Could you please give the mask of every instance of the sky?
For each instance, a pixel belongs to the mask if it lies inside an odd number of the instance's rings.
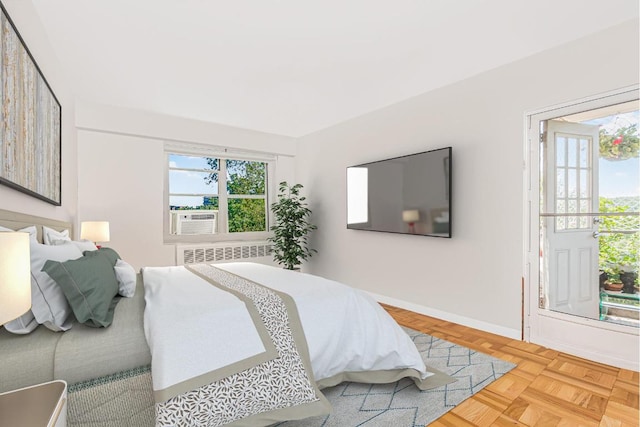
[[[612,198],[611,197],[631,196],[640,197],[640,158],[636,157],[631,159],[620,161],[614,161],[601,158],[599,161],[599,196]],[[614,134],[620,128],[628,126],[635,123],[640,131],[640,111],[637,110],[627,113],[620,114],[587,121],[584,123],[591,124],[597,124],[604,128],[608,134]]]
[[[639,172],[640,158],[633,158],[622,161],[612,161],[604,159],[600,159],[599,164],[599,174],[600,178],[599,195],[603,197],[640,196],[640,176]]]
[[[218,186],[217,182],[213,182],[207,186],[204,179],[209,174],[205,172],[180,170],[170,170],[170,193],[213,194],[218,194]],[[170,167],[175,167],[199,169],[212,169],[202,157],[175,155],[177,154],[170,154]],[[170,205],[190,206],[192,207],[201,206],[203,202],[203,196],[170,196]]]

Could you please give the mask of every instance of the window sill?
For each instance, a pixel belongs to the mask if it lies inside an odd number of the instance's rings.
[[[273,236],[273,232],[246,232],[242,233],[211,234],[203,235],[164,235],[163,243],[168,245],[187,244],[208,243],[212,244],[216,243],[246,241],[262,241]]]

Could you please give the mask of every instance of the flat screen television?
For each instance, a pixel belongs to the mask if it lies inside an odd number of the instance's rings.
[[[452,147],[439,149],[347,167],[347,228],[352,229],[452,238],[452,203]]]

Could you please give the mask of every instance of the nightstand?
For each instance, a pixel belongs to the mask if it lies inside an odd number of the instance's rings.
[[[23,427],[66,427],[67,407],[67,385],[64,380],[53,381],[0,394],[0,426]]]

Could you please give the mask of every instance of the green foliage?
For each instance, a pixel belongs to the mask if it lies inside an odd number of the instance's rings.
[[[638,136],[637,123],[621,128],[613,135],[607,134],[605,130],[601,128],[599,138],[599,145],[600,157],[610,160],[624,160],[640,156],[640,142]]]
[[[265,195],[266,170],[266,164],[262,162],[235,160],[227,160],[227,194],[232,195]],[[229,232],[241,232],[262,231],[266,231],[266,208],[264,199],[240,199],[228,198],[228,226]]]
[[[266,169],[266,164],[262,162],[235,160],[227,160],[227,194],[260,195],[265,195]]]
[[[602,233],[599,238],[599,265],[601,270],[605,271],[608,275],[610,280],[619,281],[619,272],[629,269],[637,272],[640,258],[640,233],[625,234],[615,233]],[[637,217],[600,216],[600,228],[603,230],[608,230],[612,231],[630,229],[631,230],[637,230],[640,225]],[[600,212],[615,213],[628,212],[632,210],[629,206],[622,204],[617,204],[611,199],[600,196],[599,205]]]
[[[266,231],[266,208],[264,199],[228,199],[228,224],[229,232],[241,232]]]
[[[280,182],[277,201],[270,205],[276,219],[276,225],[271,228],[275,235],[268,240],[274,244],[274,259],[280,264],[291,270],[309,258],[317,250],[308,248],[308,234],[318,228],[309,222],[311,211],[308,207],[305,196],[300,196],[300,190],[304,187],[300,184],[296,184],[290,187],[287,182]]]
[[[265,195],[266,163],[262,162],[242,160],[226,160],[227,180],[227,195]],[[228,232],[250,232],[266,230],[266,208],[264,199],[249,199],[228,197]],[[205,177],[205,183],[218,182],[218,175],[220,163],[220,158],[207,158],[206,161],[213,171]]]

